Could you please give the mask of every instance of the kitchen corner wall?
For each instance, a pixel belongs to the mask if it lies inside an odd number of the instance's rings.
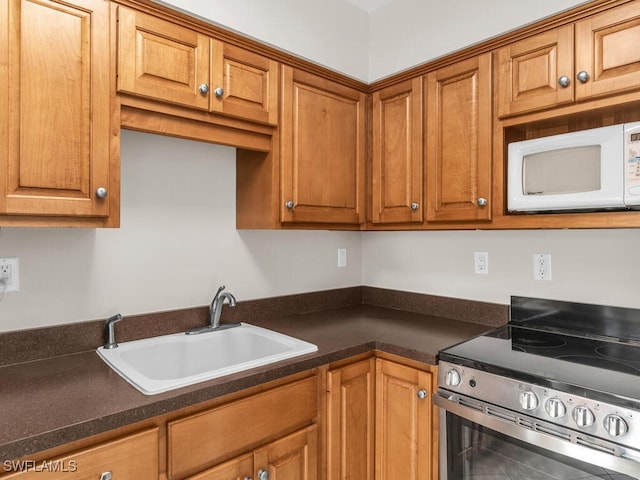
[[[184,308],[208,304],[219,285],[225,284],[240,302],[250,299],[361,285],[361,234],[357,232],[303,231],[243,231],[235,229],[235,149],[209,144],[122,130],[122,170],[121,229],[0,228],[0,257],[17,256],[20,261],[20,293],[7,293],[0,305],[0,332],[104,318],[119,312],[124,315]],[[348,248],[348,267],[337,268],[337,248]]]

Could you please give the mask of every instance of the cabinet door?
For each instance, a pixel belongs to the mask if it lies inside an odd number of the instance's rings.
[[[593,96],[609,94],[627,90],[640,88],[640,18],[640,1],[634,1],[593,16],[576,23],[576,72],[586,72],[589,78],[582,83],[576,76],[575,87],[577,100]]]
[[[492,131],[491,96],[491,58],[489,53],[429,73],[427,77],[427,126],[426,155],[427,181],[427,221],[474,221],[491,219],[491,135]]]
[[[0,7],[0,44],[4,45],[0,52],[0,201],[0,213],[38,215],[105,217],[109,215],[109,200],[96,195],[97,188],[109,189],[110,171],[109,4],[102,0],[77,0],[63,3],[47,0],[9,0]]]
[[[15,461],[16,465],[21,464],[25,469],[28,465],[32,470],[3,476],[3,480],[96,480],[102,478],[104,474],[111,473],[112,480],[158,480],[159,453],[158,440],[158,428],[148,430],[121,438],[56,459],[39,462],[31,460]],[[2,465],[6,468],[8,464],[6,462]]]
[[[372,480],[374,473],[374,435],[375,377],[375,359],[370,359],[348,365],[344,367],[329,371],[328,375],[327,452],[328,480],[347,480],[351,479]]]
[[[209,110],[209,93],[200,93],[199,86],[204,85],[209,86],[210,38],[194,31],[137,11],[118,7],[118,76],[117,85],[118,91],[142,96],[203,110]]]
[[[573,25],[568,25],[512,43],[498,50],[498,115],[503,116],[546,108],[574,101],[573,32]],[[558,82],[561,76],[566,76],[569,82],[565,87]]]
[[[373,93],[373,146],[372,169],[372,192],[373,198],[372,219],[374,223],[422,222],[423,159],[422,146],[422,78],[417,78]]]
[[[261,478],[260,471],[268,471],[268,478],[279,480],[316,480],[318,468],[317,461],[317,426],[314,425],[276,441],[254,452],[254,478]]]
[[[310,222],[358,224],[363,222],[364,191],[363,187],[365,148],[365,94],[325,79],[285,66],[283,72],[281,135],[281,189],[282,195],[281,218],[282,222]]]
[[[278,69],[278,63],[257,54],[216,40],[212,40],[211,103],[210,107],[212,111],[243,118],[263,123],[277,125],[278,89],[277,77]]]
[[[376,359],[376,461],[375,476],[376,480],[424,480],[430,478],[432,466],[431,437],[432,428],[431,417],[431,402],[428,396],[421,399],[419,395],[421,390],[429,393],[432,374],[382,359]]]
[[[206,471],[196,475],[188,477],[187,480],[245,480],[251,477],[253,470],[253,454],[249,453],[207,470]]]

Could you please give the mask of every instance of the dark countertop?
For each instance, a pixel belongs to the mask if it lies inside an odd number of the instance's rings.
[[[318,352],[156,395],[146,396],[127,383],[100,359],[94,350],[0,367],[0,462],[26,456],[73,441],[170,412],[247,388],[376,349],[428,364],[436,364],[439,350],[485,332],[492,327],[486,325],[368,305],[358,305],[300,315],[291,315],[266,321],[245,321],[311,342],[318,346]]]

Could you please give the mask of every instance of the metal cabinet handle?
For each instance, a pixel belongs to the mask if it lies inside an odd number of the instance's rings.
[[[247,476],[242,480],[252,480],[252,478]]]
[[[269,472],[265,469],[260,469],[258,472],[258,479],[261,480],[268,480],[269,478]]]
[[[285,207],[288,209],[293,209],[294,205],[294,202],[290,200],[285,203]]]
[[[198,89],[201,94],[206,95],[209,91],[209,85],[205,83],[204,83],[200,85]]]
[[[412,202],[410,206],[411,210],[416,211],[414,210],[418,210],[419,206],[419,204],[415,202]]]
[[[428,395],[428,392],[424,389],[419,389],[417,393],[418,398],[422,400],[426,399]]]
[[[224,95],[224,91],[223,88],[219,87],[217,87],[214,91],[214,95],[217,97],[221,97]]]
[[[564,75],[563,75],[559,77],[558,82],[559,85],[564,88],[568,87],[570,83],[570,79],[568,76]]]
[[[100,187],[96,189],[96,196],[101,199],[103,199],[107,197],[108,193],[107,189],[103,187]]]
[[[580,71],[576,76],[576,77],[581,83],[585,83],[589,80],[590,76],[589,76],[588,72],[584,71]]]
[[[487,199],[483,197],[479,197],[477,202],[479,206],[481,206],[482,207],[487,205]]]
[[[101,472],[100,479],[98,480],[111,480],[113,476],[111,471],[107,471],[102,473]]]

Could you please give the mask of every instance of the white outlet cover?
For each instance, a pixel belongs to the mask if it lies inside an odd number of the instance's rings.
[[[0,258],[0,267],[9,265],[11,272],[11,277],[9,281],[6,286],[6,293],[19,291],[19,262],[17,257],[7,257],[3,258]],[[0,291],[2,290],[0,287]]]
[[[484,251],[475,251],[474,254],[474,272],[477,274],[489,274],[489,259],[488,252]]]

